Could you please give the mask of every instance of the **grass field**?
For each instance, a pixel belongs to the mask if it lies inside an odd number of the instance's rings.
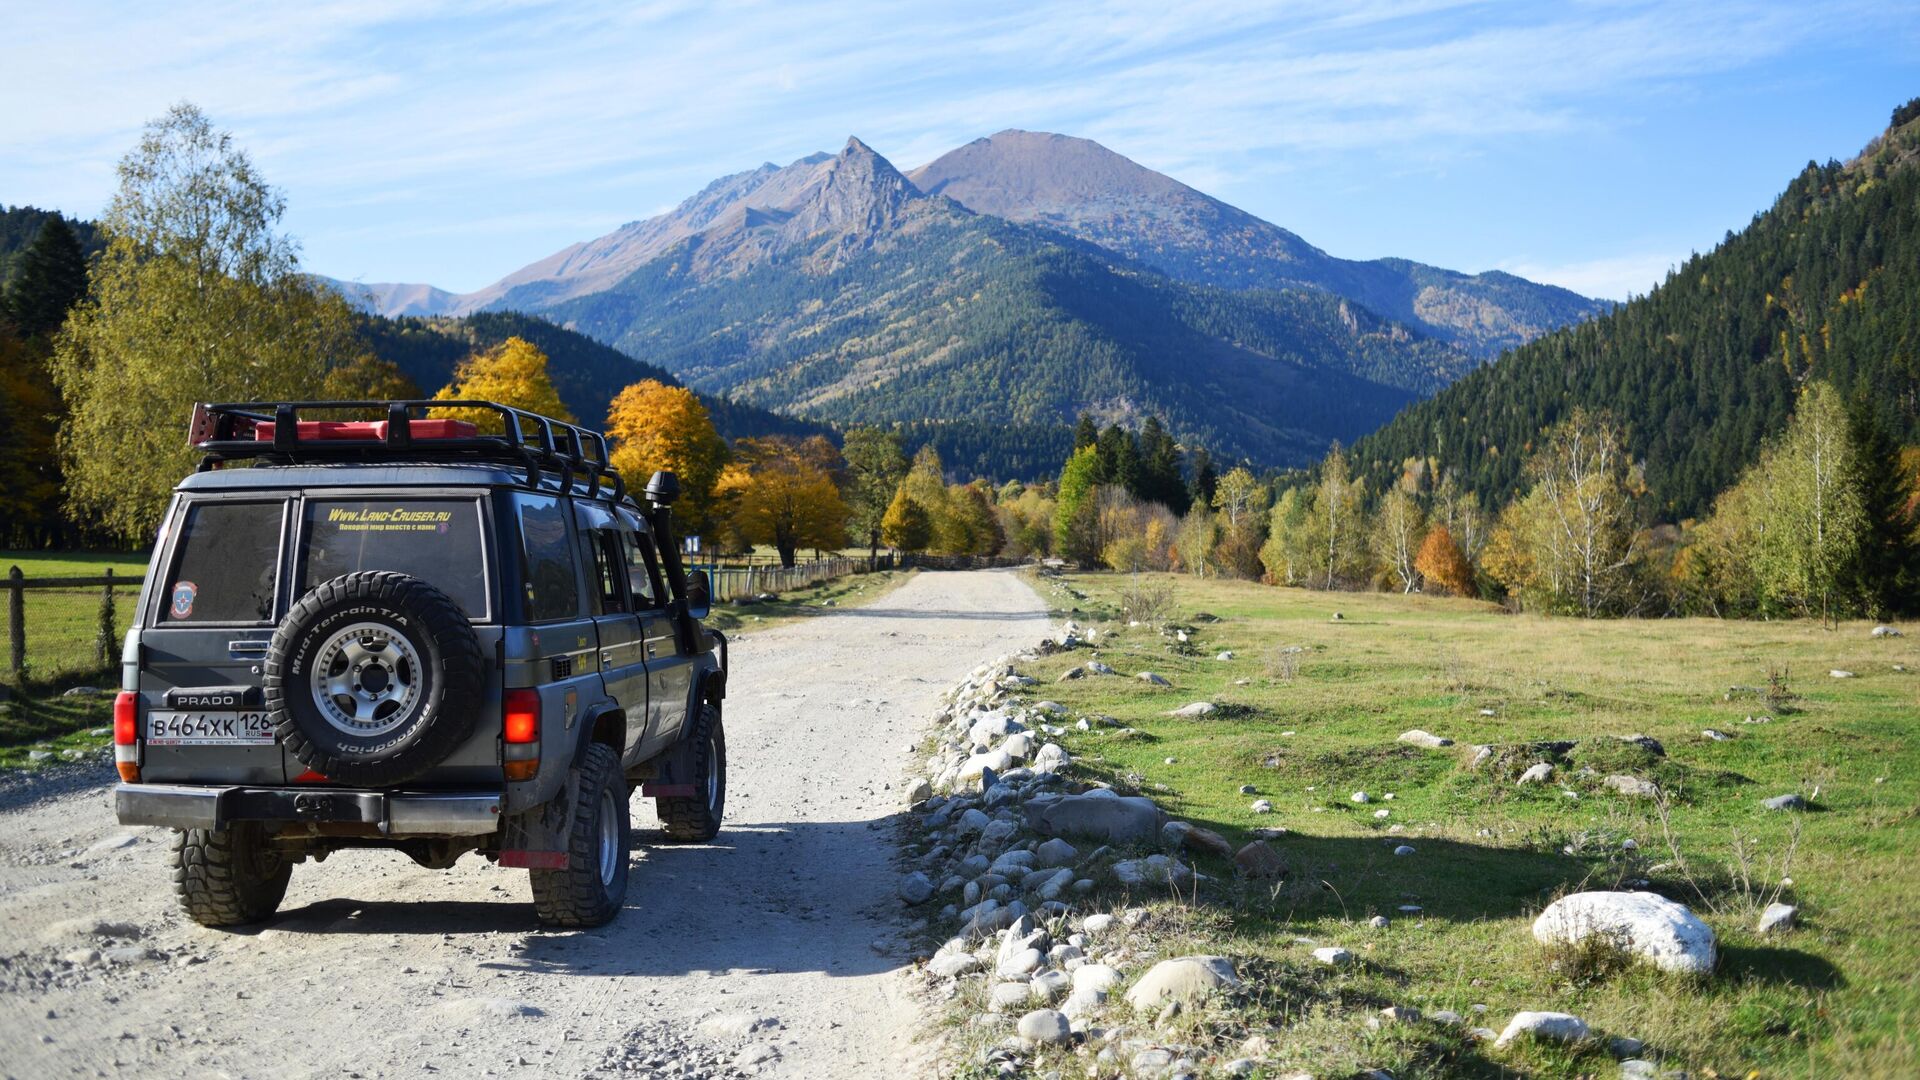
[[[93,678],[102,670],[95,647],[100,623],[101,588],[93,587],[76,589],[34,589],[24,592],[27,684],[64,686]],[[143,554],[70,552],[0,551],[0,576],[17,566],[27,578],[103,576],[110,567],[115,575],[138,580],[146,571],[146,558]],[[123,634],[129,624],[139,587],[115,588],[115,631]],[[0,668],[0,682],[16,682],[8,671]],[[0,612],[0,624],[7,618]]]
[[[1192,640],[1119,621],[1120,594],[1143,583],[1113,574],[1040,579],[1059,616],[1098,628],[1094,654],[1128,676],[1150,669],[1173,682],[1170,690],[1115,676],[1050,682],[1091,655],[1080,649],[1021,666],[1071,715],[1114,718],[1061,738],[1078,766],[1243,844],[1262,826],[1288,830],[1275,843],[1293,869],[1278,888],[1233,884],[1230,864],[1201,862],[1229,896],[1225,904],[1173,904],[1165,951],[1225,952],[1254,974],[1254,1006],[1233,1023],[1271,1034],[1279,1061],[1324,1077],[1373,1067],[1408,1076],[1614,1076],[1604,1036],[1639,1037],[1667,1068],[1704,1076],[1920,1076],[1920,718],[1920,648],[1913,637],[1871,638],[1868,624],[1573,620],[1505,615],[1474,601],[1305,591],[1165,575],[1144,580],[1172,588],[1169,616]],[[1606,972],[1534,944],[1530,920],[1557,895],[1585,888],[1633,887],[1636,882],[1690,905],[1718,934],[1723,960],[1713,976],[1697,981],[1635,968]],[[1364,1021],[1389,1004],[1455,1012],[1497,1030],[1518,1009],[1572,1011],[1604,1037],[1580,1050],[1490,1050],[1450,1028]],[[1515,747],[1472,769],[1473,745],[1581,739],[1548,784],[1520,786],[1513,777],[1540,756]],[[1752,931],[1759,909],[1776,896],[1801,907],[1800,929],[1763,938]],[[1610,793],[1600,780],[1618,772],[1658,782],[1666,805]],[[1362,962],[1342,972],[1313,963],[1307,941],[1350,948]],[[1808,813],[1763,811],[1760,800],[1794,791],[1813,802]],[[1457,741],[1434,751],[1396,741],[1416,727]],[[1203,719],[1173,719],[1168,711],[1199,700],[1222,707]],[[1665,756],[1605,737],[1643,734],[1664,744]],[[1252,813],[1255,798],[1271,800],[1273,813]]]

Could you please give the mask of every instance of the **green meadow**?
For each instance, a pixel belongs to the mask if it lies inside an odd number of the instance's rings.
[[[1231,1016],[1202,1011],[1182,1020],[1223,1048],[1251,1034],[1267,1038],[1278,1075],[1386,1069],[1398,1080],[1419,1076],[1615,1076],[1611,1037],[1644,1040],[1643,1056],[1696,1076],[1920,1076],[1920,744],[1920,641],[1872,635],[1867,623],[1583,620],[1511,615],[1476,601],[1382,594],[1324,593],[1173,575],[1068,574],[1037,579],[1059,617],[1094,630],[1094,644],[1020,667],[1043,681],[1030,696],[1058,701],[1090,727],[1060,736],[1082,774],[1155,797],[1172,815],[1221,832],[1237,847],[1269,828],[1290,872],[1278,883],[1236,882],[1230,861],[1199,859],[1211,882],[1193,896],[1155,896],[1155,953],[1216,952],[1235,957],[1254,992]],[[1671,976],[1600,954],[1536,945],[1530,923],[1545,905],[1568,891],[1646,888],[1687,904],[1716,931],[1722,959],[1707,979]],[[1571,1011],[1599,1036],[1580,1048],[1492,1047],[1463,1027],[1501,1028],[1516,1010]],[[1754,929],[1760,910],[1775,899],[1800,906],[1799,928],[1762,937]],[[1370,1020],[1394,1005],[1462,1014],[1461,1026]],[[1658,799],[1618,795],[1602,782],[1622,774],[1658,784]],[[1340,970],[1313,961],[1315,945],[1346,946],[1359,962]],[[1766,811],[1761,800],[1792,792],[1810,800],[1807,812]],[[1096,656],[1121,676],[1055,679]],[[1520,785],[1517,775],[1541,760],[1556,765],[1551,783]],[[1411,728],[1455,740],[1440,750],[1398,741]],[[1169,711],[1202,700],[1218,707],[1206,717],[1174,718]],[[1131,627],[1122,607],[1161,616]],[[1145,670],[1167,678],[1169,689],[1131,677]],[[1623,736],[1652,736],[1662,753]]]

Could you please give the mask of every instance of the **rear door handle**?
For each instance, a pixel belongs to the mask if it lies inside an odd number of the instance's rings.
[[[235,655],[264,655],[270,647],[270,641],[229,641],[228,646],[229,653]]]

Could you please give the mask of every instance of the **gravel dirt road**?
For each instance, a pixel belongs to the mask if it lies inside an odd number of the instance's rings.
[[[904,810],[904,771],[942,690],[984,659],[1033,644],[1046,628],[1043,602],[1013,572],[923,573],[866,608],[839,609],[739,641],[726,716],[731,774],[726,828],[711,846],[662,845],[648,800],[634,799],[637,847],[627,909],[613,925],[589,932],[538,932],[525,875],[469,858],[448,872],[425,871],[395,852],[349,851],[296,868],[282,913],[264,926],[231,932],[199,928],[175,912],[165,864],[167,833],[115,824],[104,776],[25,782],[0,793],[0,906],[8,939],[0,945],[0,1072],[10,1076],[343,1076],[404,1077],[648,1075],[903,1076],[921,1071],[897,883],[893,816]]]

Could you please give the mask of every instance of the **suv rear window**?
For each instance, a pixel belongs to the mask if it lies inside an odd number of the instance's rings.
[[[445,592],[471,621],[489,617],[485,562],[477,501],[470,499],[414,499],[338,498],[308,500],[305,512],[303,576],[297,593],[341,575],[361,571],[393,571],[419,578]]]
[[[176,547],[177,554],[161,600],[161,621],[175,623],[265,623],[272,617],[284,508],[280,502],[200,502],[189,505]]]

